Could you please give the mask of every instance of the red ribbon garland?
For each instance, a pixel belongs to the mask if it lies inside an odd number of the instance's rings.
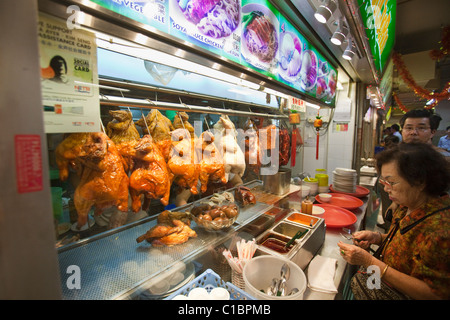
[[[447,83],[441,92],[437,93],[430,91],[417,85],[417,84],[407,69],[403,61],[402,56],[398,53],[393,53],[393,61],[398,70],[400,75],[408,86],[413,89],[414,93],[428,100],[434,99],[434,103],[428,106],[423,107],[429,110],[437,105],[440,100],[450,99],[450,82]],[[402,105],[398,98],[394,94],[394,98],[399,106]]]

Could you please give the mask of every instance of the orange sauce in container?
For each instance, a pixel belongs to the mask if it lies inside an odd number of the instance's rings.
[[[312,227],[317,223],[318,219],[314,217],[309,216],[298,213],[294,213],[287,218],[290,221],[304,225],[309,226],[311,226],[311,220],[312,222]]]

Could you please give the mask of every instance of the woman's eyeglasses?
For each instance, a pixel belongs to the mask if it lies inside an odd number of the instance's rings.
[[[389,187],[390,188],[394,188],[392,187],[400,182],[390,182],[381,177],[379,177],[379,182],[384,185]]]

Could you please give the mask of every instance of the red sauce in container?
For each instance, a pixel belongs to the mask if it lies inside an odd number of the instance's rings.
[[[285,254],[288,253],[292,246],[291,246],[288,248],[285,247],[286,243],[286,242],[279,240],[275,238],[267,238],[261,245],[279,253]]]

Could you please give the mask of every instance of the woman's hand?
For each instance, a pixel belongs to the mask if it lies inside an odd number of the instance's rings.
[[[367,267],[372,264],[372,260],[373,256],[365,250],[357,246],[349,244],[344,243],[339,241],[338,245],[340,249],[340,253],[344,260],[353,265],[361,265]]]
[[[353,240],[354,244],[364,249],[368,249],[371,244],[381,244],[381,234],[377,232],[367,231],[359,231],[354,233],[353,234]]]

